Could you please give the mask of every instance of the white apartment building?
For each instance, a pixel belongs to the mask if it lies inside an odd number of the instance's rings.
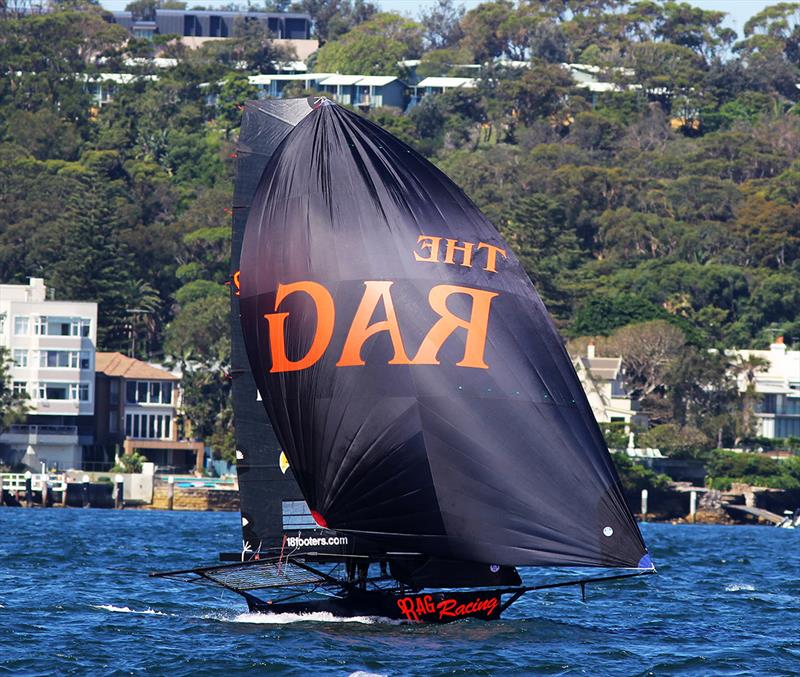
[[[91,444],[94,406],[95,360],[97,328],[97,304],[93,302],[60,301],[48,300],[46,287],[42,278],[31,278],[28,285],[0,284],[0,346],[5,346],[14,362],[10,369],[13,390],[28,395],[29,410],[26,423],[11,426],[0,435],[0,458],[7,463],[17,463],[25,456],[25,462],[34,467],[43,462],[50,468],[81,468],[82,445]]]
[[[800,437],[800,350],[788,350],[782,337],[778,337],[770,346],[769,350],[744,350],[726,351],[726,355],[738,357],[740,361],[746,361],[751,357],[760,358],[768,364],[763,370],[754,370],[754,386],[759,398],[756,408],[757,429],[756,434],[763,437],[774,438]],[[738,385],[740,392],[745,392],[749,384],[747,372],[738,373]]]

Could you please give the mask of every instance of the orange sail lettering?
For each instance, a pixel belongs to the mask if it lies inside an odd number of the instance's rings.
[[[365,291],[352,322],[337,366],[361,366],[365,364],[361,356],[361,350],[366,340],[372,335],[382,332],[388,332],[394,349],[394,357],[387,363],[392,364],[411,364],[404,348],[401,334],[390,291],[392,281],[365,281]],[[379,301],[383,302],[386,314],[386,320],[369,324]]]
[[[452,285],[437,285],[432,288],[429,294],[429,305],[440,317],[427,334],[411,364],[419,365],[426,364],[432,365],[439,364],[437,357],[439,351],[446,340],[457,328],[465,329],[467,333],[464,356],[457,366],[488,369],[488,366],[483,359],[487,332],[491,300],[499,294],[493,292]],[[472,306],[469,319],[465,320],[451,313],[447,306],[447,298],[453,294],[466,294],[472,297]]]
[[[289,312],[277,312],[264,315],[269,324],[269,339],[272,356],[272,364],[271,373],[294,371],[305,369],[313,365],[321,358],[328,346],[334,332],[335,310],[333,298],[325,287],[312,281],[302,281],[289,284],[279,284],[276,295],[275,308],[276,312],[284,299],[291,294],[301,292],[308,294],[315,304],[317,319],[315,334],[310,347],[305,356],[296,361],[292,361],[286,356],[285,333],[285,325]]]

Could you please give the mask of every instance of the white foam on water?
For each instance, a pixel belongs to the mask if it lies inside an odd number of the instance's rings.
[[[729,592],[748,591],[754,591],[755,589],[753,585],[747,584],[730,584],[725,587],[725,591]]]
[[[387,677],[387,675],[380,673],[373,673],[360,670],[352,673],[347,677]]]
[[[149,615],[166,616],[167,614],[153,610],[149,608],[145,610],[135,610],[128,607],[117,607],[113,605],[92,605],[93,608],[100,609],[111,612],[120,613],[128,613]]]
[[[287,624],[303,622],[346,623],[373,624],[381,619],[366,616],[338,617],[328,612],[296,613],[278,613],[274,614],[249,612],[230,617],[217,617],[218,620],[237,623],[262,624]]]

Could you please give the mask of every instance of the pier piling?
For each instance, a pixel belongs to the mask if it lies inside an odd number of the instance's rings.
[[[115,475],[115,509],[122,509],[124,506],[124,477],[120,474]]]
[[[33,505],[32,478],[32,474],[30,471],[26,471],[24,476],[25,478],[25,506],[29,508]]]
[[[174,476],[169,476],[167,480],[168,483],[167,488],[167,510],[173,510],[174,496]]]
[[[82,482],[82,504],[84,508],[92,507],[90,505],[89,491],[90,479],[88,475],[83,475]]]
[[[689,509],[690,520],[694,523],[696,519],[697,503],[697,491],[691,491],[690,494],[690,511]]]
[[[641,494],[641,510],[642,520],[646,519],[646,516],[648,512],[648,489],[642,489]]]

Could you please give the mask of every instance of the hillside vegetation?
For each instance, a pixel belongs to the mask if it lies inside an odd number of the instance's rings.
[[[710,444],[746,437],[732,387],[702,351],[710,347],[765,347],[776,334],[800,342],[800,89],[800,4],[780,2],[749,19],[741,36],[724,26],[724,14],[673,2],[582,0],[484,3],[467,12],[444,0],[415,19],[382,12],[362,0],[304,0],[293,7],[312,13],[324,44],[309,65],[320,71],[408,75],[403,59],[420,59],[418,74],[478,76],[477,87],[426,97],[408,113],[382,108],[368,115],[433,160],[463,188],[496,225],[521,258],[558,325],[567,336],[618,336],[665,326],[674,331],[656,383],[642,372],[640,386],[651,394],[654,421],[702,428]],[[133,335],[136,357],[181,360],[188,368],[187,402],[197,430],[229,450],[227,302],[232,156],[243,101],[256,95],[245,77],[293,57],[258,26],[241,24],[233,38],[190,51],[164,35],[151,42],[134,40],[121,28],[105,21],[100,7],[78,1],[56,3],[50,14],[16,16],[5,10],[0,27],[0,281],[14,284],[41,275],[59,298],[97,300],[100,305],[100,349],[129,351]],[[111,103],[95,108],[86,81],[104,72],[130,72],[142,77],[118,88]],[[614,86],[600,93],[578,87],[561,62],[593,65],[598,79]],[[177,67],[157,70],[145,60],[125,66],[126,57],[176,57]],[[153,3],[139,1],[132,8],[145,12]]]

